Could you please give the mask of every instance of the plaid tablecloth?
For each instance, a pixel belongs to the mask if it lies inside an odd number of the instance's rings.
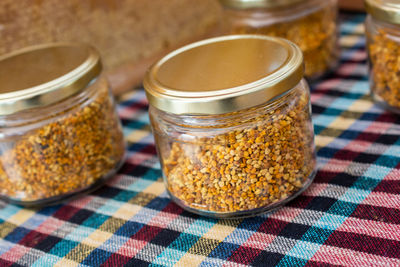
[[[143,91],[139,90],[119,105],[119,111],[129,145],[128,159],[118,175],[101,189],[87,196],[63,205],[33,210],[0,203],[0,266],[100,266],[148,266],[192,266],[196,265],[207,266],[302,266],[307,265],[400,266],[400,117],[386,112],[374,105],[368,94],[366,57],[362,22],[365,18],[361,15],[345,16],[341,28],[341,43],[342,51],[340,65],[335,73],[312,86],[312,104],[318,154],[319,170],[314,183],[306,192],[283,208],[271,213],[252,218],[236,220],[217,220],[194,215],[183,210],[171,202],[165,191],[148,121],[147,104]]]

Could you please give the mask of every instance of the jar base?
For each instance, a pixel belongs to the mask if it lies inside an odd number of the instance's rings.
[[[310,186],[316,175],[317,171],[318,170],[314,170],[309,176],[306,183],[304,184],[302,188],[287,198],[269,205],[255,209],[233,212],[219,212],[203,210],[193,208],[186,205],[180,200],[177,198],[168,190],[167,191],[171,199],[180,207],[189,212],[208,217],[220,219],[237,219],[242,218],[253,217],[261,214],[268,213],[272,212],[286,204],[298,196],[303,192]]]
[[[0,195],[0,199],[8,203],[25,207],[30,208],[34,208],[47,206],[51,206],[63,203],[67,201],[73,200],[78,198],[84,195],[95,191],[101,187],[106,182],[114,176],[123,165],[125,161],[125,154],[123,159],[117,163],[115,168],[114,168],[104,176],[99,178],[96,182],[89,186],[66,194],[60,195],[38,200],[30,201],[26,201],[20,200],[2,195]]]
[[[378,95],[371,92],[371,96],[374,102],[375,103],[380,107],[386,110],[396,114],[400,114],[400,107],[395,107],[390,105]]]

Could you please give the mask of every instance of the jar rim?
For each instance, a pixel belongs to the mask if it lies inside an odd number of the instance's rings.
[[[298,84],[303,77],[304,70],[302,53],[299,47],[286,39],[261,35],[230,35],[203,40],[183,47],[167,55],[152,66],[147,73],[143,84],[150,104],[161,110],[176,114],[222,114],[247,109],[268,102],[278,97]]]
[[[102,67],[99,53],[92,47],[86,44],[64,43],[50,43],[28,47],[5,55],[0,57],[0,115],[8,115],[29,109],[47,106],[56,103],[80,92],[101,73]]]
[[[378,0],[365,0],[365,5],[367,13],[368,13],[373,17],[380,20],[390,23],[395,24],[400,24],[400,3],[399,1],[391,0],[384,0],[386,1]]]

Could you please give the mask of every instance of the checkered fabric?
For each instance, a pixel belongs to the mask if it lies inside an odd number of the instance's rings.
[[[368,89],[365,41],[362,24],[364,15],[343,15],[340,44],[342,48],[340,64],[336,72],[312,86],[312,104],[318,154],[319,170],[314,183],[301,196],[275,212],[251,218],[235,220],[220,220],[203,217],[186,212],[170,201],[160,177],[161,172],[148,122],[147,103],[143,90],[138,90],[118,106],[128,143],[128,159],[118,175],[99,190],[89,195],[62,205],[33,210],[0,203],[0,266],[123,266],[198,266],[315,266],[339,265],[368,266],[400,266],[400,117],[384,111],[371,102]]]

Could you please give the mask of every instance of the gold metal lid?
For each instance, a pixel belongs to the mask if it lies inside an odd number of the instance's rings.
[[[400,1],[398,0],[365,0],[365,4],[367,12],[373,16],[373,17],[386,22],[394,24],[400,24]]]
[[[149,103],[160,110],[177,114],[220,114],[232,112],[256,106],[267,102],[283,94],[299,83],[303,76],[303,58],[301,50],[293,43],[284,39],[259,35],[230,35],[205,40],[185,46],[169,54],[153,65],[147,73],[144,81],[144,85]]]
[[[223,6],[231,8],[240,9],[261,8],[273,8],[285,6],[302,2],[304,0],[220,0],[220,2]]]
[[[31,47],[0,57],[0,115],[9,115],[20,111],[37,107],[46,106],[62,100],[79,92],[87,86],[94,78],[98,76],[102,69],[100,57],[96,50],[89,46],[81,44],[59,43],[48,44]]]

